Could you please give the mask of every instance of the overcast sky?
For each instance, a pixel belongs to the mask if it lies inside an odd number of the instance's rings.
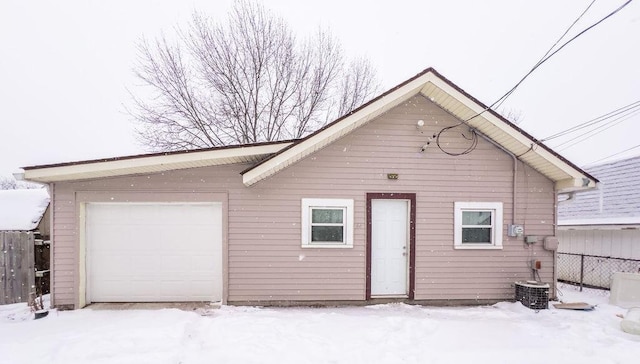
[[[233,1],[125,0],[98,1],[84,0],[62,1],[33,0],[29,1],[1,1],[0,9],[0,175],[16,171],[19,167],[143,153],[145,149],[134,141],[132,123],[124,108],[130,101],[126,88],[136,91],[136,82],[131,71],[136,59],[135,43],[143,36],[151,38],[187,22],[195,9],[222,20]],[[385,90],[431,66],[485,104],[490,104],[514,85],[548,49],[591,1],[526,0],[480,1],[348,1],[340,0],[306,1],[264,0],[265,6],[288,21],[296,33],[303,36],[320,26],[327,27],[337,36],[348,55],[366,55],[377,69]],[[520,115],[520,126],[537,138],[542,138],[640,100],[640,6],[636,0],[620,12],[576,40],[542,66],[524,83],[502,108]],[[638,113],[586,141],[567,149],[557,148],[560,154],[582,166],[639,145],[640,117]],[[570,33],[569,38],[618,7],[625,0],[598,0]],[[640,154],[639,147],[612,159]]]

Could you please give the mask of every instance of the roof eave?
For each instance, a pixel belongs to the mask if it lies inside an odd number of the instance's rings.
[[[576,178],[571,178],[560,180],[555,182],[555,190],[560,193],[565,193],[581,191],[592,189],[597,187],[597,180],[592,179],[585,177],[578,177]]]
[[[34,166],[25,168],[24,179],[30,181],[45,183],[80,180],[105,177],[111,177],[149,173],[156,173],[174,170],[221,165],[247,163],[255,163],[289,146],[293,142],[285,142],[281,143],[268,143],[243,146],[216,148],[179,153],[172,153],[143,155],[99,161],[94,160],[90,161],[69,163],[57,165]]]
[[[243,172],[243,182],[246,186],[250,186],[276,173],[320,149],[387,111],[419,93],[425,84],[436,78],[433,70],[429,68],[410,79],[386,92],[374,99],[305,138],[284,149],[267,159]]]
[[[484,136],[501,145],[508,151],[552,180],[555,184],[556,192],[570,192],[595,188],[598,180],[563,157],[524,131],[471,96],[444,77],[440,77],[430,84],[425,84],[422,93],[438,105],[483,134]],[[454,98],[456,106],[452,107],[451,101],[446,98]],[[540,165],[544,163],[544,168]],[[446,96],[442,97],[443,92]]]
[[[420,93],[461,120],[501,145],[510,144],[504,148],[553,181],[557,192],[569,192],[594,188],[598,180],[549,148],[518,127],[483,104],[434,70],[429,68],[371,101],[347,115],[335,121],[304,139],[300,140],[270,157],[242,172],[244,185],[250,186],[280,171],[346,134],[413,96]]]
[[[640,229],[640,217],[623,218],[598,218],[576,219],[572,219],[558,220],[558,228],[562,230],[569,230],[573,229],[577,230],[594,229],[622,229],[635,230]]]

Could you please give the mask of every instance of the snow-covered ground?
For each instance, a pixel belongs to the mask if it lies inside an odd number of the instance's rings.
[[[579,293],[572,286],[563,286],[561,299],[566,302],[586,302],[598,305],[594,311],[544,310],[536,312],[516,303],[503,302],[493,306],[444,308],[392,304],[361,307],[333,308],[283,308],[225,307],[203,311],[186,312],[175,309],[110,311],[88,309],[60,312],[53,310],[46,318],[35,320],[24,303],[0,306],[0,363],[14,364],[25,363],[55,364],[92,363],[362,363],[634,363],[640,363],[640,337],[621,332],[619,314],[625,314],[627,310],[607,304],[608,294],[597,291]]]

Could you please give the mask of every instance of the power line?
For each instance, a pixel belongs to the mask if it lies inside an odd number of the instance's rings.
[[[557,40],[538,61],[528,73],[510,90],[504,95],[493,103],[489,108],[499,107],[531,73],[538,67],[545,62],[548,55],[568,33],[581,18],[582,18],[595,2],[597,0],[593,0],[584,10],[572,23],[565,31]]]
[[[586,28],[564,43],[557,49],[551,53],[541,59],[519,82],[511,89],[489,107],[490,109],[494,106],[499,103],[503,103],[516,89],[525,80],[540,66],[569,44],[582,35],[593,28],[601,23],[605,20],[614,15],[628,5],[633,0],[628,0],[623,4],[612,12],[607,15],[603,18]],[[576,21],[581,18],[584,13],[583,11]],[[592,4],[590,4],[585,11],[589,8]]]
[[[637,145],[632,147],[608,156],[589,163],[589,165],[594,164],[601,161],[611,158],[632,150],[640,147],[640,144]]]
[[[462,152],[457,153],[445,151],[440,144],[440,137],[443,132],[467,123],[497,105],[501,104],[528,78],[535,70],[560,51],[568,45],[588,31],[595,27],[621,10],[629,4],[633,0],[628,0],[619,7],[598,21],[583,30],[567,41],[562,44],[559,48],[552,52],[551,51],[569,31],[582,17],[593,4],[594,0],[578,17],[563,34],[545,54],[511,89],[492,104],[481,111],[453,126],[442,128],[436,135],[436,144],[441,151],[449,155],[455,156],[467,154],[474,150],[477,145],[477,137],[476,132],[472,129],[471,146]]]
[[[596,125],[618,115],[632,111],[635,109],[640,108],[640,100],[614,110],[587,121],[579,124],[572,127],[556,133],[547,137],[540,139],[541,142],[544,142],[561,137],[585,128]]]
[[[621,123],[629,119],[640,112],[640,108],[626,115],[621,116],[606,123],[598,127],[573,138],[562,143],[553,148],[557,148],[570,142],[585,136],[585,137],[565,147],[560,149],[559,151],[565,150],[569,148],[603,132],[608,129]]]

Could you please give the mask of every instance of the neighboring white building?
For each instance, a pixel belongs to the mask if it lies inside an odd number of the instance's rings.
[[[599,188],[570,195],[568,200],[563,201],[558,204],[558,228],[557,233],[560,243],[558,253],[571,253],[630,259],[640,259],[640,156],[594,166],[585,169],[600,180]]]

